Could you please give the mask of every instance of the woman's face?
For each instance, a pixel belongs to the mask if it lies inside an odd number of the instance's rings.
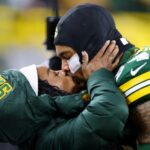
[[[45,66],[40,66],[36,69],[38,70],[38,75],[41,80],[46,80],[50,85],[58,87],[59,89],[67,92],[70,93],[79,91],[80,87],[73,78],[74,77],[72,77],[69,75],[68,75],[63,71],[62,70],[58,71],[54,71],[50,69]]]

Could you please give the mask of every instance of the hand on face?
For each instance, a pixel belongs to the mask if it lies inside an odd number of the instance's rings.
[[[88,58],[88,54],[84,51],[82,54],[83,58],[81,59],[83,60],[82,63],[82,70],[84,78],[87,80],[88,78],[92,73],[93,72],[101,68],[105,68],[110,71],[113,71],[117,66],[121,58],[122,54],[121,54],[116,58],[117,55],[119,51],[118,46],[116,46],[116,42],[114,41],[113,40],[110,44],[110,41],[107,41],[104,45],[99,51],[93,59],[89,62]]]

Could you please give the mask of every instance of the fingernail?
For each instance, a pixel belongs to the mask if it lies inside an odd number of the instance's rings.
[[[85,51],[80,52],[82,53],[83,56]]]
[[[115,44],[117,42],[114,40],[112,40],[111,43]]]
[[[110,42],[110,40],[108,40],[107,39],[106,44],[109,44]]]

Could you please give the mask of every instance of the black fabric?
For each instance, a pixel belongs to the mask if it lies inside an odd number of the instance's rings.
[[[81,60],[81,51],[86,50],[89,55],[89,59],[91,60],[102,46],[103,46],[106,40],[116,40],[118,45],[120,49],[120,51],[123,51],[128,48],[132,46],[133,45],[127,44],[125,47],[119,40],[122,36],[118,30],[116,28],[115,23],[112,16],[111,15],[106,9],[100,6],[92,4],[86,4],[82,5],[76,6],[71,9],[62,17],[61,18],[57,25],[57,32],[55,36],[54,43],[56,45],[64,45],[72,47],[78,54]]]

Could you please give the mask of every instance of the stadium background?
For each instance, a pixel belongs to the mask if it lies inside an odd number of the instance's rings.
[[[0,72],[6,69],[15,68],[19,68],[33,63],[38,64],[49,58],[53,54],[49,51],[47,51],[45,45],[43,44],[46,38],[46,16],[54,16],[53,10],[55,7],[56,0],[0,0]],[[71,7],[77,4],[86,2],[99,4],[104,6],[112,12],[118,28],[125,37],[139,47],[150,45],[150,0],[127,0],[125,1],[119,0],[63,0],[58,0],[59,11],[60,17]],[[16,147],[7,144],[0,143],[0,150],[16,150]]]

